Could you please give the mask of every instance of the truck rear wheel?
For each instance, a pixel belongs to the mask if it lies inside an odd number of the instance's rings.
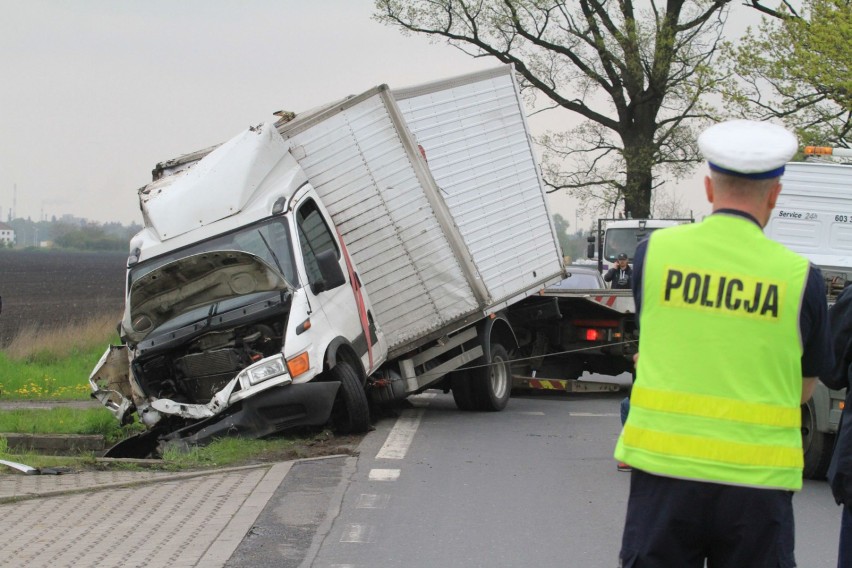
[[[489,411],[500,411],[507,405],[511,392],[511,368],[508,353],[501,344],[492,344],[490,350],[491,359],[489,365],[471,370],[470,382],[475,405],[478,410]]]
[[[459,409],[468,411],[477,409],[476,401],[473,395],[470,371],[464,370],[452,372],[450,379],[452,393],[455,403]]]
[[[331,371],[332,378],[341,383],[332,411],[332,421],[335,431],[341,434],[358,433],[367,432],[370,427],[369,404],[365,392],[360,383],[358,375],[351,365],[341,361]]]
[[[813,398],[801,406],[802,418],[801,426],[804,461],[803,478],[820,480],[825,478],[832,455],[834,443],[834,435],[829,433],[821,432],[817,429],[816,416]]]

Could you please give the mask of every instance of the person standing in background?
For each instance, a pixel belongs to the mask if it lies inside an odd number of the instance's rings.
[[[632,270],[628,263],[628,256],[624,253],[620,253],[617,258],[616,265],[608,270],[604,277],[604,281],[611,282],[611,289],[631,289],[632,285]]]

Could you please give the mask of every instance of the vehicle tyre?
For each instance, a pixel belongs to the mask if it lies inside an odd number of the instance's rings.
[[[476,410],[477,406],[473,395],[470,371],[460,370],[452,373],[450,378],[452,394],[455,402],[458,408],[465,411]]]
[[[507,350],[500,344],[492,344],[490,349],[491,360],[489,365],[471,370],[471,384],[474,403],[478,410],[489,411],[499,411],[505,408],[510,397],[512,378],[510,361]]]
[[[336,432],[340,434],[358,433],[367,432],[370,427],[369,405],[367,397],[356,372],[350,364],[341,362],[331,369],[332,378],[341,383],[332,411],[332,423]]]
[[[816,415],[813,398],[801,406],[802,418],[801,429],[804,460],[803,478],[819,480],[825,479],[832,455],[835,435],[818,431],[816,423]]]

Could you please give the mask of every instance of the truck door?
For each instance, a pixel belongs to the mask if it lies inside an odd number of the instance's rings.
[[[302,259],[308,284],[307,291],[313,311],[321,309],[328,323],[327,342],[338,336],[346,338],[352,345],[368,373],[377,365],[373,353],[376,341],[376,334],[371,322],[367,316],[368,305],[360,290],[360,282],[353,283],[350,270],[351,262],[345,257],[345,253],[335,236],[317,202],[311,198],[307,198],[298,206],[295,218]],[[333,251],[346,280],[346,284],[314,293],[311,285],[323,279],[317,256],[326,251]]]

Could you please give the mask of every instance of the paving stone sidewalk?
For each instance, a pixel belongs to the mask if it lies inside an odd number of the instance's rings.
[[[29,476],[17,473],[0,475],[0,535],[0,566],[57,567],[116,567],[135,566],[156,567],[223,566],[252,525],[270,497],[289,471],[292,461],[278,464],[176,474],[157,472],[87,472],[50,476]]]

